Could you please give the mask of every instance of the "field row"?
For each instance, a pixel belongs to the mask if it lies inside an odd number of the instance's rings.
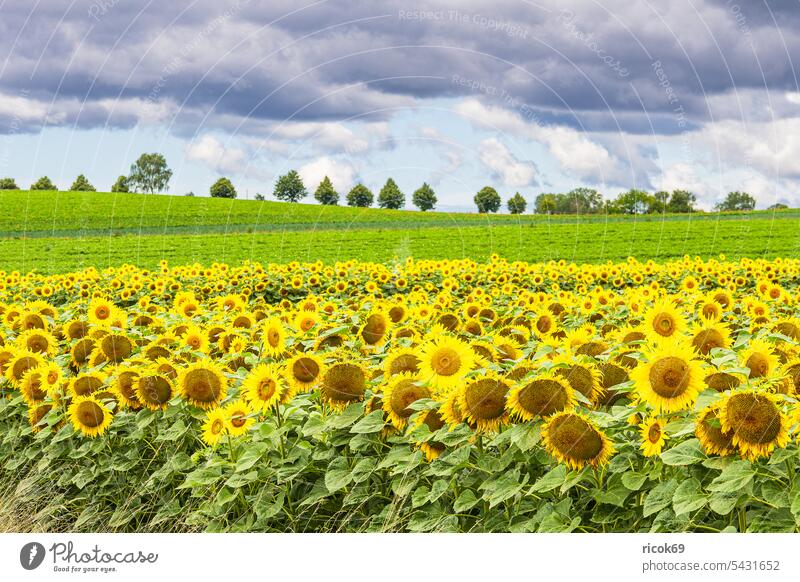
[[[99,236],[64,238],[0,239],[0,269],[55,273],[92,266],[105,267],[127,263],[151,269],[167,257],[171,263],[216,262],[238,263],[244,260],[279,263],[294,260],[331,262],[353,258],[366,261],[385,262],[408,257],[442,259],[471,258],[484,261],[494,253],[515,260],[538,261],[557,259],[580,262],[619,261],[631,256],[643,259],[665,260],[688,255],[706,257],[724,254],[730,258],[795,256],[800,247],[800,220],[773,221],[766,218],[710,222],[696,221],[653,223],[568,224],[444,228],[438,227],[399,229],[308,230],[303,232],[239,233],[196,235],[151,235]]]

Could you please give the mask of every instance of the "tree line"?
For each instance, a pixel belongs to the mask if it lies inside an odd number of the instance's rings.
[[[696,212],[696,196],[687,190],[659,191],[652,194],[636,188],[620,193],[613,199],[607,200],[595,189],[580,187],[565,193],[541,193],[535,197],[533,211],[538,214],[648,214]],[[173,174],[162,153],[144,153],[132,164],[128,175],[120,175],[111,188],[111,192],[130,192],[152,193],[167,191]],[[298,202],[307,197],[309,193],[298,172],[293,169],[277,179],[273,193],[276,199],[286,202]],[[406,206],[406,197],[393,179],[389,178],[377,194],[377,207],[388,209],[400,209]],[[747,192],[735,191],[728,193],[724,200],[716,205],[715,209],[723,211],[741,211],[754,210],[756,199]],[[502,206],[501,196],[492,186],[485,186],[472,198],[480,213],[497,213]],[[346,204],[353,207],[371,207],[376,201],[373,192],[362,183],[358,183],[343,196]],[[411,196],[411,203],[421,211],[433,210],[439,200],[430,184],[424,183]],[[340,195],[326,175],[313,193],[314,200],[323,205],[339,205]],[[209,189],[210,197],[237,198],[237,191],[229,178],[221,177]],[[517,192],[505,202],[510,214],[523,214],[527,208],[527,200]],[[68,191],[97,191],[82,173],[77,177]],[[30,185],[30,190],[59,190],[46,175]],[[0,178],[0,190],[19,190],[13,178]],[[769,209],[788,208],[784,203],[772,204]],[[262,194],[256,194],[256,200],[266,200]]]

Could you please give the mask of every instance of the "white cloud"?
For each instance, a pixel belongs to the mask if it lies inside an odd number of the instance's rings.
[[[495,138],[490,138],[482,141],[478,148],[480,160],[493,171],[496,176],[507,186],[516,187],[529,186],[534,182],[536,174],[535,166],[530,162],[521,161],[514,156],[505,145]]]
[[[204,135],[198,140],[189,143],[186,148],[186,155],[187,159],[200,162],[220,173],[239,173],[244,169],[247,156],[244,150],[228,146],[211,135]]]
[[[559,163],[562,169],[579,177],[599,182],[608,180],[617,181],[631,175],[615,157],[603,146],[589,139],[586,135],[566,126],[544,126],[524,121],[522,117],[512,111],[498,107],[488,107],[475,99],[467,99],[456,106],[456,111],[476,126],[503,132],[518,137],[542,143]]]
[[[298,171],[307,189],[312,193],[325,176],[328,176],[334,187],[341,195],[348,190],[354,185],[356,172],[354,167],[348,162],[340,162],[326,156],[324,156],[304,165]]]

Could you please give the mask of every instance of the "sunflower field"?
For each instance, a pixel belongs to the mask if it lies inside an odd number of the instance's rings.
[[[800,520],[800,478],[796,477],[800,423],[800,260],[684,259],[661,264],[634,260],[596,265],[512,262],[493,255],[485,264],[469,260],[262,264],[92,269],[57,275],[0,272],[0,531],[401,531],[556,532],[797,531]]]

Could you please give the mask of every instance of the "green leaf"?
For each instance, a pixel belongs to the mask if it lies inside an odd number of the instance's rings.
[[[704,506],[707,502],[707,496],[702,491],[700,482],[695,477],[682,482],[676,489],[672,499],[673,509],[676,515],[679,515],[697,510]]]
[[[546,492],[560,486],[564,483],[568,469],[563,465],[557,465],[547,473],[535,482],[532,488],[532,492]]]
[[[262,456],[269,446],[265,443],[256,442],[252,442],[247,445],[246,450],[238,460],[236,464],[236,472],[246,471],[252,467],[261,460]]]
[[[371,413],[359,421],[351,428],[350,432],[357,434],[367,434],[379,432],[385,427],[385,422],[383,418],[384,414],[382,410],[376,410]]]
[[[238,488],[248,484],[258,479],[258,472],[255,470],[244,473],[236,473],[230,477],[227,481],[225,485],[232,488]]]
[[[217,466],[211,467],[204,467],[196,469],[187,475],[183,484],[178,487],[178,489],[194,488],[197,487],[210,485],[221,479],[221,467]]]
[[[736,492],[740,491],[751,482],[755,474],[752,464],[748,461],[735,461],[726,467],[711,483],[708,487],[708,491],[723,492]]]
[[[343,411],[341,413],[330,416],[326,421],[326,426],[335,429],[341,429],[353,425],[363,414],[363,404],[354,404],[349,406]]]
[[[520,476],[519,469],[515,469],[496,478],[485,481],[478,487],[485,492],[482,498],[489,502],[490,508],[495,506],[512,497],[519,493],[528,481],[529,477],[527,472],[520,481]]]
[[[467,488],[466,490],[462,491],[456,500],[453,506],[453,510],[458,513],[461,513],[472,508],[478,503],[478,499],[473,491]]]
[[[428,487],[423,485],[415,489],[412,496],[412,507],[416,508],[420,507],[424,505],[428,502],[428,498],[430,491]]]
[[[324,479],[325,485],[330,493],[337,491],[348,485],[352,480],[352,475],[351,471],[346,463],[332,465],[327,471]]]
[[[702,461],[705,457],[701,447],[700,443],[696,438],[692,438],[677,445],[661,453],[661,459],[666,465],[677,466],[682,466],[694,464]]]
[[[368,478],[374,471],[378,461],[373,457],[361,459],[358,461],[351,472],[351,476],[354,483],[360,483]]]
[[[432,484],[430,493],[428,499],[431,502],[435,502],[448,490],[449,486],[449,480],[439,479]]]
[[[644,502],[643,511],[643,516],[647,517],[654,514],[671,505],[673,496],[678,486],[678,482],[673,479],[660,483],[653,488],[647,495]]]
[[[283,492],[281,492],[274,498],[261,494],[254,505],[254,511],[259,519],[268,519],[278,514],[283,508],[285,500],[285,496]]]
[[[623,474],[621,480],[622,484],[627,488],[632,491],[638,491],[647,480],[648,476],[647,475],[631,471]]]
[[[613,505],[619,507],[624,507],[625,501],[630,494],[630,490],[622,483],[621,475],[615,474],[608,479],[603,488],[595,493],[594,498],[598,503]]]
[[[741,496],[740,492],[713,492],[710,496],[708,502],[709,508],[714,512],[720,515],[728,515],[736,507],[738,500]]]

